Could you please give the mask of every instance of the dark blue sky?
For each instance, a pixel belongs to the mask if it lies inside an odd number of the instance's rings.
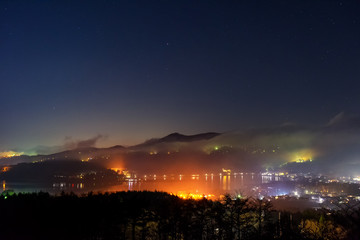
[[[98,145],[133,144],[152,137],[160,137],[174,131],[191,134],[207,131],[226,131],[277,125],[287,122],[294,122],[302,124],[323,124],[340,112],[359,114],[360,93],[360,1],[137,1],[4,1],[0,1],[0,105],[1,109],[0,126],[0,151],[15,149],[28,149],[38,145],[61,145],[65,138],[84,139],[100,134],[109,136]]]

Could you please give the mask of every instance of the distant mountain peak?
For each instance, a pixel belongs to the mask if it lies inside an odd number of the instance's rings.
[[[176,133],[172,133],[167,136],[160,139],[158,140],[161,142],[187,142],[204,140],[208,140],[221,134],[213,132],[204,133],[193,135],[185,135],[175,132]]]
[[[153,145],[154,144],[164,143],[177,142],[191,142],[195,141],[208,140],[217,136],[221,135],[221,133],[211,132],[204,133],[193,135],[184,135],[177,132],[174,132],[162,138],[156,138],[148,140],[141,144],[134,147]]]
[[[108,148],[110,149],[124,149],[125,147],[121,145],[116,145],[114,146]]]
[[[166,137],[171,136],[184,136],[184,135],[177,132],[175,132],[170,134]]]

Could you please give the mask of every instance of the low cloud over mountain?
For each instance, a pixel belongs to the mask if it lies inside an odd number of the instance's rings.
[[[12,162],[60,159],[74,159],[97,162],[108,168],[114,167],[131,169],[141,172],[161,173],[165,172],[174,173],[197,171],[216,171],[222,168],[242,169],[255,171],[267,168],[277,168],[291,162],[311,162],[309,170],[332,172],[340,174],[360,174],[360,118],[356,116],[350,116],[340,113],[328,122],[321,126],[304,126],[293,124],[286,124],[270,128],[254,129],[239,132],[217,133],[206,133],[188,136],[177,133],[171,134],[165,137],[146,141],[142,144],[130,147],[115,146],[108,148],[94,148],[96,142],[105,137],[101,135],[82,141],[73,141],[69,138],[62,148],[74,149],[44,156],[25,157],[13,157]]]
[[[99,134],[89,139],[77,140],[75,140],[71,137],[67,136],[64,140],[64,144],[63,145],[55,146],[45,146],[41,145],[27,151],[28,152],[32,152],[41,155],[53,154],[54,153],[73,149],[95,147],[98,141],[105,139],[106,139],[106,135]]]

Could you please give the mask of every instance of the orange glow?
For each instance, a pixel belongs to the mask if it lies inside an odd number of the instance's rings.
[[[10,167],[9,166],[5,166],[1,168],[1,172],[5,172],[9,171]]]
[[[132,190],[139,190],[139,186],[141,185],[141,190],[154,191],[162,191],[170,193],[179,197],[183,199],[190,199],[190,198],[198,200],[204,198],[213,200],[217,200],[222,191],[217,191],[210,182],[207,184],[204,182],[196,180],[193,180],[191,175],[181,175],[181,182],[179,179],[179,175],[174,178],[179,181],[163,181],[163,175],[146,175],[147,180],[141,178],[136,185],[131,185],[131,182],[127,182],[124,184],[117,185],[106,188],[106,191],[111,192],[123,191]],[[170,175],[166,175],[166,179],[170,179]],[[157,177],[158,181],[154,180]],[[226,179],[229,179],[228,175]],[[211,181],[211,178],[208,179]]]
[[[115,157],[110,160],[106,162],[105,167],[112,170],[117,172],[120,171],[120,173],[123,171],[127,168],[124,159],[121,157]]]
[[[189,199],[200,200],[204,198],[209,199],[213,199],[214,197],[214,195],[210,194],[204,194],[192,193],[188,193],[181,191],[180,191],[176,194],[171,194],[177,196],[183,199]]]
[[[116,172],[119,173],[120,173],[125,169],[121,168],[110,168],[111,170]]]

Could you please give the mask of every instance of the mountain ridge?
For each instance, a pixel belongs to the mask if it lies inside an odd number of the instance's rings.
[[[42,161],[58,159],[81,159],[85,161],[89,160],[85,157],[95,154],[109,155],[113,154],[117,152],[121,152],[129,150],[132,151],[137,151],[143,148],[151,147],[160,144],[168,143],[185,142],[194,142],[198,141],[209,140],[217,136],[221,135],[221,133],[209,132],[191,135],[185,135],[175,132],[161,138],[154,138],[137,145],[127,147],[120,145],[116,145],[109,147],[102,148],[92,147],[81,147],[53,153],[49,154],[42,154],[31,156],[27,155],[23,155],[9,158],[0,158],[0,165],[10,165],[17,164],[23,162],[27,162]]]

